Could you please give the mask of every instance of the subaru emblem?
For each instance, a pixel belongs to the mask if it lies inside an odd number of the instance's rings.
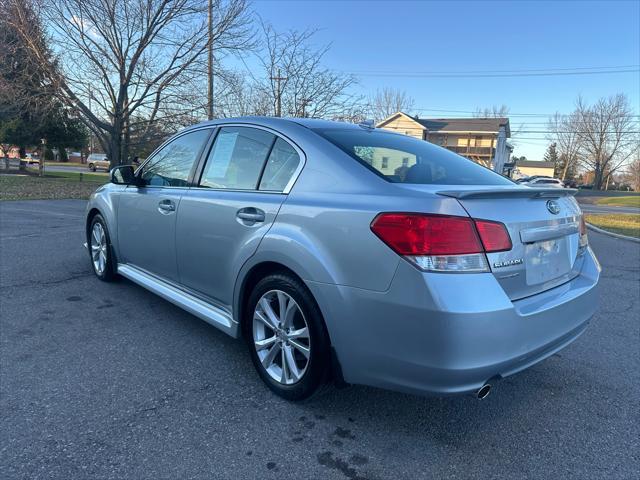
[[[560,205],[554,200],[549,200],[545,203],[547,208],[550,213],[556,215],[560,213]]]

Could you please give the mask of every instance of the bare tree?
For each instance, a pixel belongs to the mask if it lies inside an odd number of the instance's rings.
[[[293,30],[285,33],[276,32],[271,25],[262,22],[262,31],[264,38],[264,49],[260,54],[259,60],[266,78],[256,80],[256,89],[262,91],[261,96],[268,96],[271,100],[271,114],[275,114],[279,109],[277,104],[281,104],[282,115],[298,117],[310,117],[337,118],[344,115],[345,111],[352,112],[361,101],[361,97],[348,92],[350,88],[356,84],[355,76],[335,72],[323,66],[322,61],[331,45],[326,45],[319,48],[310,47],[310,42],[316,30],[297,31]]]
[[[635,191],[640,191],[640,147],[638,147],[632,161],[629,164],[626,169],[625,176],[626,181],[630,184]]]
[[[627,164],[637,148],[640,138],[637,124],[633,119],[633,114],[626,95],[618,94],[607,98],[601,98],[594,104],[590,106],[581,98],[577,98],[573,128],[576,133],[580,144],[580,161],[585,168],[594,172],[594,188],[599,189],[606,183],[609,177]]]
[[[404,91],[389,87],[385,87],[382,89],[377,90],[375,94],[369,97],[368,106],[368,114],[377,122],[381,121],[398,112],[408,112],[414,107],[415,100]]]
[[[549,139],[555,143],[558,151],[558,156],[560,160],[560,179],[565,180],[569,172],[575,172],[580,161],[581,143],[581,138],[579,135],[579,130],[580,122],[575,112],[568,115],[555,114],[548,120],[548,128],[550,132]]]
[[[28,19],[19,16],[13,20],[14,26],[24,38],[38,62],[38,66],[55,86],[62,100],[81,115],[108,155],[113,166],[127,158],[131,123],[136,116],[138,128],[151,127],[159,117],[175,116],[186,95],[183,87],[204,72],[202,65],[208,41],[206,2],[199,0],[5,0],[12,2],[24,1],[41,2],[40,14],[48,31],[57,59],[52,63],[41,47],[28,39]],[[243,50],[250,42],[252,31],[246,0],[214,0],[213,43],[217,52]]]
[[[478,106],[475,111],[473,115],[474,117],[485,118],[497,118],[508,117],[510,111],[509,107],[504,104],[500,106],[493,105],[492,107],[479,108]]]

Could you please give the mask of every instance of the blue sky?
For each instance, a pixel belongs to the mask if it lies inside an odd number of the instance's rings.
[[[319,44],[333,43],[324,61],[329,68],[346,72],[443,72],[547,69],[640,65],[640,1],[525,1],[461,2],[407,1],[253,0],[254,11],[279,30],[315,28],[320,29],[314,40]],[[589,101],[620,92],[626,93],[636,113],[640,113],[640,73],[596,75],[515,77],[501,78],[421,78],[360,75],[359,89],[364,95],[386,85],[404,90],[414,98],[418,109],[446,110],[451,113],[423,110],[417,111],[421,117],[456,116],[455,111],[473,111],[478,107],[506,104],[511,109],[512,131],[525,121],[524,131],[545,130],[545,117],[519,117],[514,114],[569,112],[579,93]],[[515,154],[540,160],[547,145],[544,134],[526,133],[517,141]]]

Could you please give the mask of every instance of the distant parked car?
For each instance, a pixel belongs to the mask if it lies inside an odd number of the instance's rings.
[[[87,164],[89,169],[94,172],[98,169],[103,169],[109,172],[110,162],[105,154],[94,154],[89,155],[87,159]]]
[[[568,179],[563,181],[565,187],[570,188],[577,188],[577,186],[578,186],[576,181],[571,179]]]
[[[26,165],[39,165],[40,162],[38,158],[36,157],[31,153],[26,153],[24,158],[23,160]]]
[[[542,187],[561,188],[565,188],[564,184],[561,180],[547,177],[540,177],[520,184],[525,185],[531,187]]]
[[[516,183],[521,184],[525,184],[529,182],[531,182],[537,179],[543,178],[550,179],[554,177],[552,177],[541,175],[534,175],[532,176],[523,177],[521,178],[516,180]]]

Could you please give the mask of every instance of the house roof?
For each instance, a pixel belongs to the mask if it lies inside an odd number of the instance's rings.
[[[517,167],[525,167],[548,168],[554,168],[555,166],[554,162],[543,161],[529,160],[525,160],[523,161],[519,160],[515,163]]]
[[[451,118],[429,119],[424,119],[413,117],[402,112],[399,112],[378,123],[377,127],[381,127],[400,116],[407,118],[413,121],[429,132],[440,132],[444,133],[459,132],[475,132],[498,133],[501,126],[505,126],[507,137],[510,137],[510,130],[509,119],[505,117],[475,118]]]
[[[414,119],[423,126],[430,132],[478,132],[497,133],[502,125],[506,127],[507,138],[510,136],[509,119],[501,117],[499,118],[453,118],[431,119]]]

